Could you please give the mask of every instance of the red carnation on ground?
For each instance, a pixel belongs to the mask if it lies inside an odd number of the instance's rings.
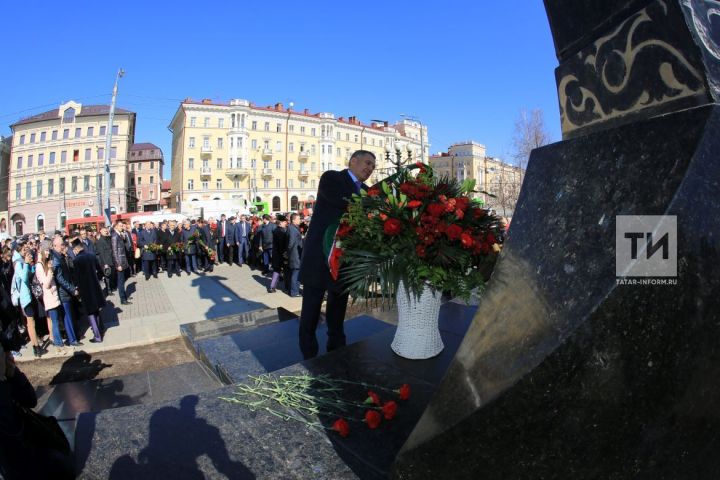
[[[460,237],[461,243],[463,247],[463,248],[467,249],[471,248],[473,244],[473,240],[471,236],[467,233],[462,233]]]
[[[394,236],[399,234],[402,229],[402,225],[399,219],[392,218],[388,218],[384,223],[383,230],[386,235]]]
[[[422,207],[422,202],[418,200],[412,200],[407,203],[407,207],[411,209],[415,209],[420,207],[421,205]]]
[[[350,432],[349,425],[344,419],[341,418],[336,420],[333,424],[331,428],[334,431],[339,432],[340,436],[344,438],[348,436]]]
[[[379,412],[372,410],[367,410],[365,414],[365,418],[364,420],[367,424],[370,429],[376,429],[380,425],[382,418]]]
[[[380,195],[380,189],[376,186],[372,186],[367,192],[368,196],[375,197]]]
[[[371,404],[380,405],[380,399],[378,394],[372,391],[368,391],[368,396],[364,402],[366,404]]]
[[[383,415],[386,420],[392,420],[396,414],[397,410],[397,405],[395,401],[388,401],[383,404],[382,409]]]
[[[445,211],[445,206],[441,204],[437,203],[433,203],[429,205],[428,206],[426,210],[428,214],[429,214],[433,217],[440,217]]]
[[[407,400],[410,398],[411,390],[409,384],[403,384],[397,391],[399,395],[400,400]]]
[[[462,227],[459,227],[461,226],[454,224],[452,224],[447,227],[447,229],[445,233],[450,240],[454,240],[458,239],[463,232],[462,231]]]

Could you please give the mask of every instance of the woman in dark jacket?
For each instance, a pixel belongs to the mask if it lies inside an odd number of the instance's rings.
[[[94,338],[89,341],[92,343],[98,343],[102,342],[102,326],[100,314],[100,310],[104,307],[105,301],[100,284],[98,279],[101,272],[98,271],[99,266],[94,255],[84,250],[84,247],[81,241],[77,240],[72,244],[76,254],[74,262],[74,267],[77,278],[77,284],[81,305],[81,309],[87,316],[94,334]]]
[[[276,292],[276,288],[282,271],[287,260],[287,218],[282,215],[277,215],[277,227],[273,229],[272,236],[272,249],[271,264],[273,271],[272,280],[268,292],[272,293]],[[285,279],[285,283],[287,284],[287,279]]]

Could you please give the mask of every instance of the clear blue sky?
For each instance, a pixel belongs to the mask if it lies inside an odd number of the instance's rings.
[[[0,78],[0,134],[10,134],[9,125],[20,118],[57,107],[60,102],[74,99],[84,103],[108,103],[117,67],[123,67],[127,73],[121,81],[118,105],[137,112],[136,141],[159,144],[166,156],[166,179],[169,174],[171,135],[167,128],[180,100],[186,97],[219,99],[244,98],[261,105],[293,101],[296,109],[333,112],[337,117],[355,115],[362,120],[379,119],[397,120],[400,113],[415,115],[428,125],[432,152],[444,151],[453,142],[472,139],[487,145],[488,154],[510,159],[514,122],[522,108],[541,108],[553,140],[560,140],[558,108],[554,78],[555,58],[548,23],[541,0],[389,1],[300,1],[251,2],[231,1],[130,2],[14,2],[3,6],[4,61]]]

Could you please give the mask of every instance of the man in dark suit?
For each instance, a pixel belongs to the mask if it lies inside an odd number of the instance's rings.
[[[146,281],[149,280],[151,273],[156,279],[158,271],[157,268],[156,254],[149,249],[149,245],[157,243],[157,234],[151,222],[146,222],[144,229],[140,230],[138,237],[138,246],[141,250],[142,268]]]
[[[249,246],[250,234],[252,230],[249,222],[247,222],[245,215],[240,215],[240,219],[236,226],[236,243],[238,247],[238,264],[242,267],[244,261],[248,261],[249,251]]]
[[[236,219],[233,215],[229,220],[226,231],[225,242],[227,246],[227,259],[228,265],[232,265],[234,261],[235,253],[237,249],[236,233]]]
[[[292,297],[299,297],[300,295],[298,278],[300,265],[301,255],[302,236],[299,229],[300,221],[300,216],[297,212],[290,215],[290,222],[287,229],[287,246],[286,250],[287,258],[287,269],[285,273],[285,281],[288,293]]]
[[[79,235],[79,239],[80,239],[86,252],[96,256],[95,244],[92,241],[88,236],[87,230],[83,228],[84,229],[80,229]]]
[[[226,215],[222,214],[217,226],[218,245],[217,252],[217,258],[219,264],[223,263],[224,259],[224,251],[226,244],[226,237],[230,224],[226,219]]]
[[[323,239],[328,226],[338,221],[347,208],[348,201],[353,194],[368,188],[363,182],[369,178],[375,167],[375,156],[371,151],[359,150],[352,154],[349,163],[349,168],[341,171],[327,171],[321,176],[312,221],[303,248],[299,277],[304,286],[299,333],[300,348],[305,359],[316,357],[319,349],[316,331],[324,295],[327,290],[326,320],[328,327],[327,352],[345,346],[344,319],[349,295],[343,292],[342,278],[332,281],[323,248]]]

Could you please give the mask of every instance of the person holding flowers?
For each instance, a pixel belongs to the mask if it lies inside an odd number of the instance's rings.
[[[157,268],[157,256],[155,251],[151,247],[152,245],[157,243],[157,233],[152,222],[148,221],[145,225],[145,228],[138,233],[138,246],[141,250],[142,266],[142,270],[146,281],[149,280],[150,275],[152,274],[154,278],[157,278],[158,269]]]

